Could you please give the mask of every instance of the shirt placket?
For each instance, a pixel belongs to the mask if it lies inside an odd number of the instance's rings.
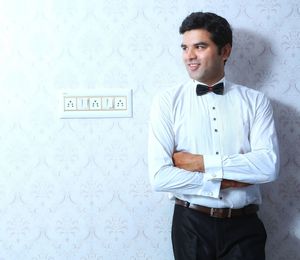
[[[207,98],[207,102],[209,110],[209,117],[211,133],[211,138],[212,142],[211,147],[211,154],[209,155],[216,156],[220,156],[221,152],[220,139],[219,115],[218,108],[215,95],[216,94],[210,93],[206,96]],[[222,178],[222,172],[219,172],[219,168],[217,166],[215,169],[211,169],[204,175],[206,179],[205,186],[202,191],[202,195],[216,198],[219,197],[220,185],[220,178]],[[216,166],[217,162],[217,158],[214,163]]]
[[[220,119],[217,105],[211,105],[211,124],[213,145],[213,152],[215,155],[219,155],[221,154],[220,135],[220,130],[221,132],[220,125]]]

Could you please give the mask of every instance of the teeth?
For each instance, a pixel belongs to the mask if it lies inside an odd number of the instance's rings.
[[[198,64],[189,64],[189,67],[193,69],[198,67],[200,65]]]

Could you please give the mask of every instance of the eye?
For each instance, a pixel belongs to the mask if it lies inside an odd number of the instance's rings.
[[[197,47],[195,48],[200,49],[205,49],[206,45],[200,44],[195,46]]]
[[[187,46],[183,45],[181,45],[181,49],[184,51],[188,50],[187,49]]]

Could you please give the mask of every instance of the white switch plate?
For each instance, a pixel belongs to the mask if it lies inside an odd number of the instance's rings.
[[[60,114],[60,118],[104,118],[127,117],[132,117],[132,89],[114,88],[100,88],[91,90],[89,89],[75,90],[63,91],[60,95],[59,110]]]

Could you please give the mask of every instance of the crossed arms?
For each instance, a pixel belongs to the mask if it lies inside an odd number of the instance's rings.
[[[172,157],[173,161],[175,167],[189,171],[194,172],[198,172],[205,173],[205,169],[203,157],[202,155],[198,155],[186,152],[175,152]],[[238,188],[245,187],[250,185],[252,184],[240,182],[232,180],[223,179],[221,182],[221,189],[232,188]]]
[[[275,180],[278,174],[279,163],[278,156],[278,148],[272,110],[270,104],[266,98],[258,95],[256,103],[250,108],[257,113],[247,122],[248,113],[245,117],[246,125],[240,125],[243,131],[249,128],[250,133],[244,136],[245,140],[236,138],[240,132],[238,131],[234,134],[230,131],[232,142],[237,141],[233,150],[229,146],[220,154],[214,153],[208,148],[202,149],[194,145],[195,141],[190,139],[188,134],[183,132],[183,139],[179,145],[178,140],[178,128],[185,123],[181,122],[175,127],[174,123],[173,99],[167,95],[173,95],[169,93],[165,96],[160,96],[154,101],[150,116],[148,152],[148,166],[151,184],[155,191],[169,192],[178,194],[202,196],[209,197],[218,198],[221,189],[232,188],[242,188],[251,185],[266,183]],[[205,155],[201,152],[197,154],[198,150],[207,152]],[[201,143],[201,137],[197,142],[197,146]],[[235,120],[233,117],[229,120]],[[182,119],[184,115],[178,119]]]

